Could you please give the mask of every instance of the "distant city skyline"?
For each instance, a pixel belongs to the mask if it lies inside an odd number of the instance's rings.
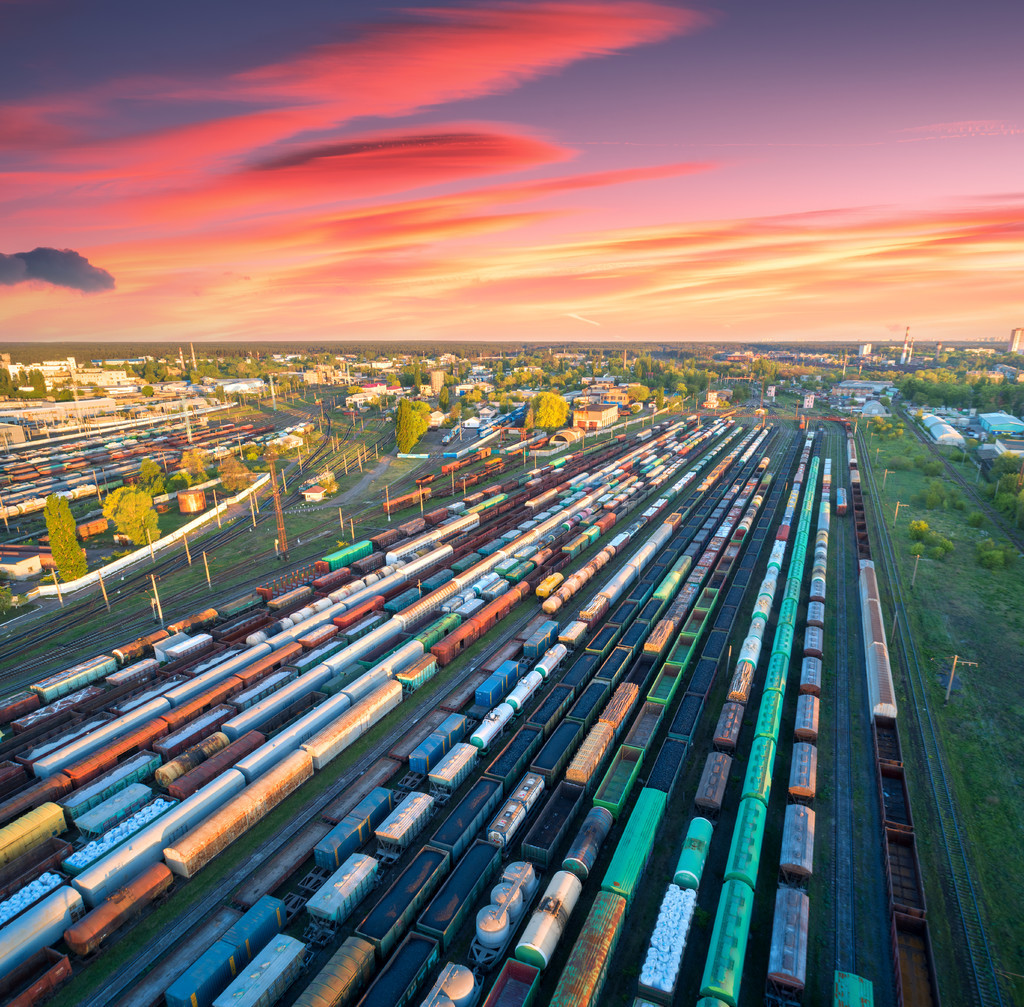
[[[84,6],[65,0],[9,0],[0,6],[0,88],[0,327],[8,341],[128,341],[435,340],[620,342],[767,341],[900,342],[908,324],[918,341],[1001,340],[1023,323],[1024,120],[1019,118],[1019,40],[1024,34],[1024,6],[1011,0],[935,1],[928,8],[870,0],[854,6],[740,1],[719,7],[671,2],[557,2],[340,5],[329,0],[150,6],[103,0]]]

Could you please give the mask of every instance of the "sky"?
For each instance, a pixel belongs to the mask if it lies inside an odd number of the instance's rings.
[[[442,0],[426,5],[340,0],[177,0],[172,5],[116,0],[0,0],[0,340],[531,340],[624,341],[893,340],[909,325],[918,340],[1001,339],[1024,322],[1024,91],[1020,77],[1024,5],[1016,0],[860,0],[856,5],[807,0],[737,0],[720,4]]]

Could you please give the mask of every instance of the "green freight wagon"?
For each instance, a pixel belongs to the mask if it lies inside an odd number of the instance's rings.
[[[754,900],[754,892],[743,882],[729,880],[723,886],[717,914],[700,989],[701,996],[717,998],[730,1007],[737,1007]]]
[[[644,758],[644,750],[624,745],[618,749],[611,764],[594,795],[593,802],[595,806],[604,807],[617,819],[621,816],[643,764]]]
[[[640,794],[602,881],[601,890],[624,897],[627,903],[631,902],[642,880],[667,803],[667,795],[661,791],[644,788]]]
[[[323,557],[322,561],[327,564],[331,573],[371,554],[373,550],[372,542],[368,540],[362,540]]]

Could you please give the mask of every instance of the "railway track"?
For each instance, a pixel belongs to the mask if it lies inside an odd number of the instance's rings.
[[[60,612],[51,614],[44,625],[37,624],[5,639],[0,650],[0,660],[13,659],[18,652],[33,649],[51,640],[73,626],[103,613],[104,605],[99,595],[94,594],[87,599]],[[111,598],[111,606],[128,601],[134,591],[148,585],[151,576],[159,580],[188,567],[188,558],[182,552],[162,560],[150,567],[127,576],[118,591],[125,592],[120,599],[116,593]],[[204,547],[209,550],[225,545],[247,532],[251,526],[243,521],[235,521],[229,527],[218,532],[205,541]],[[0,678],[1,685],[24,673],[53,662],[53,653],[35,661],[22,661]],[[328,418],[326,432],[321,438],[316,451],[305,461],[305,465],[313,464],[327,453],[330,446],[330,422]],[[202,591],[192,591],[166,599],[169,606],[191,598],[203,598]],[[267,508],[256,517],[256,525],[274,520],[272,509]],[[301,490],[297,489],[285,497],[285,504],[296,503],[301,497]],[[78,652],[90,635],[77,638],[69,647]],[[144,616],[139,622],[143,626],[149,623]]]
[[[128,992],[156,962],[163,955],[169,953],[184,936],[231,896],[232,891],[248,877],[260,863],[266,862],[289,842],[376,761],[387,755],[404,733],[418,721],[423,711],[422,704],[410,704],[405,716],[381,742],[359,760],[345,776],[305,806],[261,848],[244,861],[201,900],[182,913],[150,943],[114,973],[104,978],[103,989],[79,1003],[79,1007],[109,1007]],[[446,692],[456,688],[475,672],[486,653],[468,664],[459,675],[446,685]],[[530,611],[511,621],[506,638],[522,629],[536,613]]]
[[[864,462],[861,474],[871,491],[866,498],[875,518],[874,527],[879,546],[879,558],[885,570],[893,612],[893,645],[902,668],[907,700],[903,705],[904,716],[911,727],[910,735],[917,749],[939,832],[939,838],[949,874],[943,879],[947,905],[953,910],[952,932],[959,945],[958,950],[968,970],[973,1003],[986,1007],[1004,1004],[982,913],[973,881],[973,870],[947,772],[923,673],[908,617],[904,592],[890,533],[884,516],[879,514],[875,503],[879,497],[874,471],[861,435],[859,453]]]
[[[852,759],[849,648],[845,645],[850,636],[847,604],[849,565],[855,556],[850,539],[850,521],[837,519],[830,526],[835,529],[836,571],[836,629],[833,748],[834,762],[833,833],[832,857],[835,954],[835,969],[857,973],[855,900],[854,893],[854,789]],[[840,428],[832,428],[829,444],[835,436],[836,448],[833,458],[834,483],[849,490],[847,468],[845,461],[845,439]]]

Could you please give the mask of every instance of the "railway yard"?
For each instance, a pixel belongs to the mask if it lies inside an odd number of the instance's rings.
[[[0,639],[0,1002],[28,1005],[402,1005],[744,1005],[1010,1003],[992,949],[911,628],[887,522],[872,511],[880,493],[860,436],[837,421],[806,428],[737,417],[656,416],[651,424],[537,458],[545,437],[472,444],[392,470],[385,491],[362,467],[391,443],[385,425],[358,432],[327,411],[304,470],[326,463],[374,486],[361,501],[308,513],[285,561],[274,558],[270,501],[206,534],[201,549],[240,557],[214,591],[180,552],[127,576],[110,608],[94,595]],[[926,899],[915,811],[926,800],[947,860],[940,933],[964,978],[947,987],[933,942],[937,907]],[[152,579],[166,584],[159,627],[131,590]],[[301,500],[298,479],[280,497],[286,516]]]

